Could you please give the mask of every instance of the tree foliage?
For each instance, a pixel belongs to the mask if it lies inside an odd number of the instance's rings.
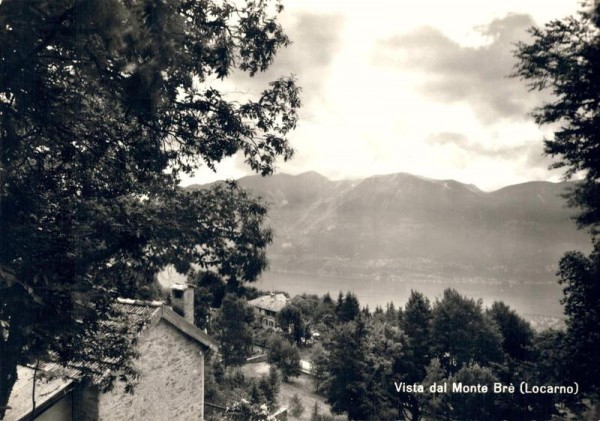
[[[517,63],[513,75],[526,80],[532,90],[550,90],[553,95],[551,100],[532,112],[537,124],[555,124],[557,127],[552,138],[545,140],[545,153],[557,159],[552,167],[565,169],[567,178],[579,173],[585,177],[584,182],[575,187],[570,196],[571,204],[579,207],[582,211],[577,221],[583,226],[588,226],[596,233],[600,218],[600,189],[597,184],[600,179],[600,156],[597,151],[600,140],[600,53],[600,4],[591,5],[587,4],[577,16],[551,21],[542,28],[534,27],[529,30],[534,40],[529,43],[519,43],[515,52]]]
[[[79,321],[93,321],[107,317],[92,303],[103,302],[102,309],[117,295],[137,289],[137,283],[149,283],[158,269],[171,263],[184,272],[191,263],[215,269],[234,282],[252,281],[265,265],[264,248],[271,235],[260,226],[266,209],[232,186],[188,194],[178,190],[179,178],[203,165],[213,169],[218,162],[239,152],[253,170],[266,175],[273,171],[277,157],[290,158],[293,152],[285,137],[295,126],[300,99],[293,78],[276,79],[259,95],[244,97],[220,91],[215,82],[230,75],[236,68],[251,75],[268,68],[278,50],[289,43],[276,18],[282,6],[267,1],[238,3],[176,0],[167,2],[114,0],[5,0],[0,3],[0,275],[0,408],[4,406],[14,380],[14,364],[23,364],[35,356],[67,362],[77,338],[85,336]],[[141,273],[145,274],[139,282],[130,281]]]
[[[300,354],[298,348],[286,341],[276,337],[269,342],[268,359],[269,363],[274,364],[281,372],[283,381],[287,382],[290,377],[297,377],[301,374],[300,359]]]
[[[568,395],[544,394],[495,393],[490,389],[493,382],[517,386],[523,381],[531,385],[559,385],[571,378],[567,373],[565,338],[560,331],[534,332],[526,321],[504,303],[496,302],[485,310],[481,302],[463,296],[449,288],[433,306],[423,294],[413,291],[403,309],[390,311],[390,304],[385,311],[380,307],[371,313],[361,311],[352,322],[338,318],[321,343],[313,345],[311,359],[315,392],[325,394],[335,413],[346,413],[349,419],[373,420],[388,419],[488,419],[493,420],[514,419],[533,420],[565,415],[565,404],[577,403]],[[317,304],[322,300],[310,298],[311,306],[301,305],[305,298],[292,300],[306,311],[305,316],[310,320],[322,311]],[[454,393],[451,388],[453,382],[467,386],[488,385],[488,392]],[[431,392],[428,387],[448,385],[446,392]],[[341,293],[338,308],[342,308],[345,296]],[[418,384],[426,388],[422,392],[414,389]],[[335,306],[330,302],[327,306],[332,312]]]
[[[533,331],[529,323],[519,316],[515,311],[510,309],[505,303],[496,301],[492,305],[486,312],[486,313],[497,325],[502,335],[502,346],[505,353],[512,358],[519,360],[523,360],[527,358],[533,341],[534,336]]]
[[[589,258],[578,252],[571,252],[566,254],[561,261],[559,268],[560,283],[564,285],[565,296],[563,302],[565,309],[565,313],[569,316],[566,321],[567,325],[566,348],[569,352],[569,378],[579,382],[587,393],[600,393],[600,356],[598,350],[600,343],[600,250],[597,246]]]
[[[336,305],[335,311],[340,321],[345,322],[351,321],[355,319],[360,313],[360,305],[356,295],[348,291],[345,296],[340,291]]]
[[[554,168],[565,168],[565,177],[570,178],[576,175],[584,178],[572,188],[568,196],[570,205],[580,209],[577,219],[579,226],[589,228],[595,248],[589,258],[578,252],[569,252],[561,259],[559,273],[560,281],[564,286],[565,313],[567,317],[567,349],[570,355],[571,379],[581,381],[583,396],[596,395],[600,387],[597,352],[600,345],[598,323],[600,311],[598,265],[600,222],[600,77],[600,3],[585,2],[582,9],[577,15],[549,22],[542,28],[531,28],[532,41],[528,43],[519,43],[515,52],[517,60],[514,76],[527,80],[531,89],[552,91],[552,99],[532,112],[538,124],[552,124],[554,129],[553,137],[545,140],[545,153],[555,158]]]
[[[425,368],[430,361],[431,331],[432,312],[429,300],[423,294],[416,291],[412,291],[405,307],[403,318],[402,327],[408,338],[408,345],[414,366],[414,374],[411,378],[407,379],[410,382],[416,382],[422,380],[425,375]]]
[[[252,345],[252,332],[250,326],[254,318],[254,313],[243,298],[239,298],[232,294],[227,294],[223,301],[222,306],[219,310],[214,323],[215,335],[219,343],[219,347],[223,362],[226,366],[237,365],[241,365],[250,354]]]
[[[367,391],[367,346],[366,327],[364,321],[359,318],[357,320],[345,323],[339,326],[328,346],[329,355],[328,364],[328,370],[330,377],[327,387],[326,395],[334,413],[346,412],[349,420],[366,420],[371,415],[369,411],[370,407]]]
[[[446,395],[448,402],[449,412],[454,419],[461,420],[483,420],[498,419],[494,414],[497,410],[495,403],[497,395],[490,392],[488,393],[450,393]],[[465,386],[487,386],[488,390],[491,391],[494,383],[498,381],[490,368],[482,367],[477,364],[473,364],[464,366],[453,376],[448,379],[448,384],[461,384]]]
[[[288,333],[296,344],[300,345],[302,339],[305,335],[305,324],[300,310],[293,304],[289,304],[282,309],[277,315],[277,322],[283,331]]]
[[[461,296],[456,290],[448,289],[444,291],[442,300],[437,302],[434,306],[432,314],[432,354],[439,359],[448,374],[456,373],[464,365],[476,363],[486,365],[491,362],[502,360],[502,337],[495,323],[483,313],[481,301],[477,301]]]

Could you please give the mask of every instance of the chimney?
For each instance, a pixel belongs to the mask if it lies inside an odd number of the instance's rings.
[[[182,316],[187,321],[192,324],[194,324],[194,286],[187,284],[178,284],[176,283],[171,286],[171,303],[174,311]]]

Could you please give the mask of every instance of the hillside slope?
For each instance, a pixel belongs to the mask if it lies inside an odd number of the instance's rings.
[[[557,262],[565,251],[574,249],[589,250],[589,241],[585,232],[578,231],[571,220],[574,210],[567,208],[562,196],[569,183],[532,182],[506,187],[494,192],[484,192],[474,186],[451,180],[433,180],[404,173],[376,176],[354,181],[332,181],[314,172],[294,176],[281,174],[266,178],[255,176],[241,178],[238,182],[268,203],[270,208],[270,223],[275,233],[275,240],[268,252],[272,271],[392,280],[470,279],[475,282],[493,280],[523,283],[554,282]]]

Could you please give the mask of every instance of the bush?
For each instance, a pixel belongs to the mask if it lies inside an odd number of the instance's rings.
[[[275,367],[271,366],[268,376],[262,376],[259,382],[258,386],[263,395],[270,406],[275,406],[277,402],[277,397],[279,393],[280,389],[280,382],[279,375]]]
[[[297,394],[294,394],[290,400],[289,403],[289,408],[290,414],[294,417],[298,418],[299,417],[304,413],[305,409],[303,405],[302,406],[302,401]]]
[[[335,421],[335,419],[332,415],[326,414],[320,414],[319,411],[319,406],[317,401],[315,401],[311,415],[311,421]]]

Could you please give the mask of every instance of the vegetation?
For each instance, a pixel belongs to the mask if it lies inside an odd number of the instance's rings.
[[[0,313],[0,419],[16,377],[16,366],[40,358],[85,368],[96,367],[100,373],[121,368],[122,379],[131,379],[133,373],[129,358],[121,358],[115,367],[113,356],[130,357],[125,343],[98,343],[97,328],[110,314],[108,308],[117,295],[133,295],[168,263],[185,273],[193,264],[214,270],[230,284],[254,280],[265,266],[265,248],[272,236],[262,225],[267,208],[232,185],[191,193],[182,192],[178,187],[182,175],[191,174],[202,165],[214,169],[218,162],[239,152],[253,170],[264,175],[272,172],[276,158],[289,159],[293,152],[285,137],[295,126],[300,102],[296,85],[290,77],[274,81],[256,97],[230,97],[216,88],[215,81],[226,78],[236,67],[251,76],[269,67],[277,51],[289,42],[276,18],[282,7],[269,1],[236,3],[207,0],[199,1],[47,0],[5,0],[0,3]],[[110,387],[115,376],[106,376],[105,389]],[[116,342],[120,335],[106,335]]]
[[[237,365],[241,365],[251,353],[252,341],[252,333],[250,326],[254,318],[253,310],[249,307],[244,298],[239,298],[232,294],[228,294],[224,299],[222,305],[217,314],[214,324],[215,335],[219,343],[219,348],[223,361],[226,366]]]
[[[277,315],[277,322],[279,326],[283,331],[288,333],[294,342],[299,345],[304,337],[305,335],[305,328],[301,312],[295,305],[291,304],[283,308]]]
[[[240,370],[226,370],[219,358],[210,358],[206,361],[205,370],[205,402],[219,407],[226,408],[226,411],[217,411],[213,414],[206,414],[206,419],[215,420],[231,419],[235,420],[265,419],[277,406],[278,397],[280,390],[280,377],[278,371],[273,367],[268,374],[255,379],[245,377]],[[264,417],[264,418],[251,418],[251,417]]]
[[[577,15],[549,22],[542,28],[531,28],[532,42],[518,44],[515,54],[518,60],[514,75],[527,81],[532,90],[550,90],[553,98],[532,112],[537,123],[551,125],[555,128],[552,138],[545,140],[545,153],[556,159],[552,167],[565,169],[565,178],[583,177],[568,195],[570,205],[579,208],[580,212],[577,218],[578,226],[589,229],[594,247],[589,257],[579,252],[568,252],[561,260],[559,270],[560,283],[564,285],[564,302],[567,319],[567,333],[562,343],[567,360],[567,378],[579,382],[582,388],[582,396],[597,401],[600,393],[600,281],[599,273],[600,253],[600,156],[597,151],[600,143],[600,6],[597,2],[584,2],[582,11]]]
[[[555,331],[534,332],[530,325],[504,303],[496,302],[486,309],[477,301],[462,296],[449,288],[433,305],[419,292],[413,291],[404,308],[398,309],[389,303],[385,309],[377,308],[372,313],[365,309],[354,312],[351,321],[346,312],[338,312],[348,295],[341,294],[341,305],[334,305],[329,297],[297,296],[292,300],[301,311],[304,322],[313,326],[316,317],[331,316],[334,321],[322,333],[310,352],[315,390],[326,397],[334,413],[346,415],[349,420],[418,419],[427,418],[457,420],[547,419],[567,412],[567,406],[574,403],[573,395],[549,394],[522,394],[518,391],[491,392],[494,384],[517,385],[523,380],[532,385],[561,385],[565,383],[563,353],[561,332]],[[487,386],[487,393],[452,393],[451,386],[459,383],[468,386]],[[449,389],[442,393],[431,393],[428,387],[445,385]],[[321,419],[317,408],[311,411],[313,419]],[[421,384],[425,390],[420,392],[412,387]],[[359,303],[354,296],[349,301]],[[278,343],[286,343],[282,337]]]
[[[268,361],[275,366],[281,371],[283,381],[288,381],[290,377],[296,377],[301,374],[300,365],[300,355],[297,347],[285,340],[275,336],[268,342]]]
[[[289,408],[290,414],[294,417],[298,418],[299,417],[304,413],[305,409],[302,403],[302,401],[300,397],[296,394],[294,394],[290,400],[288,408]]]
[[[314,391],[326,397],[333,413],[345,415],[349,420],[418,419],[426,418],[456,420],[549,419],[555,416],[566,416],[574,410],[584,412],[580,397],[572,394],[523,394],[517,389],[522,381],[532,385],[573,385],[565,377],[568,361],[564,343],[567,337],[565,332],[551,330],[535,332],[525,320],[503,302],[496,302],[486,309],[481,302],[460,295],[457,291],[449,289],[434,304],[414,290],[403,309],[389,303],[385,308],[377,307],[373,312],[361,307],[357,298],[351,294],[341,294],[337,306],[329,296],[302,295],[292,298],[294,319],[316,332],[318,325],[319,336],[308,337],[297,347],[289,331],[267,331],[268,354],[272,374],[279,370],[284,380],[300,373],[287,370],[299,368],[299,348],[312,365]],[[273,402],[267,378],[262,378],[248,393],[248,402],[272,406]],[[456,384],[479,388],[485,386],[487,391],[478,390],[459,394],[451,388]],[[313,408],[310,415],[314,419],[330,419]],[[494,385],[513,386],[513,390],[493,391]],[[227,303],[232,296],[228,295],[223,302]],[[445,387],[445,391],[431,389]]]

